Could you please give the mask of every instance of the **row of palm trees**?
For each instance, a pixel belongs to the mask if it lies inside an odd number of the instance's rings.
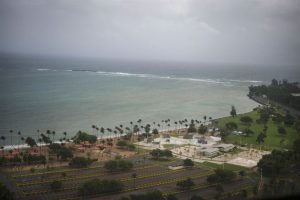
[[[189,122],[186,118],[182,120],[175,121],[172,123],[170,119],[161,120],[158,124],[156,121],[152,122],[152,125],[148,123],[143,125],[142,123],[142,119],[138,119],[136,122],[130,121],[130,126],[125,126],[122,124],[114,127],[114,129],[110,128],[99,127],[96,125],[91,125],[92,129],[97,137],[99,137],[99,131],[101,134],[101,139],[107,132],[110,138],[114,134],[117,138],[125,134],[131,136],[131,140],[133,140],[134,135],[138,135],[141,133],[146,133],[147,137],[152,129],[152,133],[163,131],[170,131],[171,125],[172,124],[174,125],[176,129],[188,128],[191,123],[201,125],[199,124],[206,123],[207,119],[212,120],[211,117],[204,116],[203,121],[191,119]],[[40,143],[44,142],[45,143],[49,143],[50,138],[52,137],[52,141],[53,143],[56,135],[56,131],[46,130],[45,135],[37,129],[37,139],[36,141]],[[14,131],[9,129],[10,139],[10,144],[13,145],[13,137],[18,137],[18,147],[22,141],[23,144],[26,140],[26,139],[20,131],[16,132],[16,135],[14,136]],[[62,132],[63,137],[59,139],[61,142],[70,140],[67,137],[67,132]],[[5,146],[5,142],[7,138],[5,136],[1,136],[0,138],[3,143],[2,147]]]
[[[142,123],[142,119],[138,119],[136,123],[132,121],[130,121],[130,128],[129,126],[125,126],[121,124],[117,126],[116,125],[114,129],[109,128],[99,127],[96,125],[92,125],[92,131],[96,133],[97,139],[99,136],[99,131],[102,135],[101,134],[101,138],[105,135],[106,131],[110,137],[113,133],[116,137],[120,137],[124,134],[133,136],[136,134],[144,133],[148,136],[151,130],[151,125],[152,127],[152,132],[154,132],[155,128],[158,132],[163,131],[170,131],[171,125],[172,124],[170,119],[163,120],[162,119],[160,123],[154,122],[152,122],[152,125],[148,123],[148,124],[143,125]],[[212,120],[212,117],[203,116],[203,121],[199,120],[196,120],[192,119],[189,121],[186,119],[175,121],[173,123],[176,129],[188,128],[191,123],[200,125],[200,124],[204,123],[208,120],[206,119]]]
[[[40,132],[40,130],[37,130],[37,134],[34,136],[37,136],[37,139],[35,140],[32,138],[35,142],[36,141],[40,143],[46,143],[54,142],[56,132],[54,131],[47,130],[46,132],[46,136],[45,134]],[[12,130],[9,131],[10,135],[10,145],[13,146],[13,137],[17,136],[18,138],[17,146],[19,150],[19,147],[22,141],[22,144],[27,143],[25,139],[31,136],[26,137],[20,132],[22,131],[18,131],[16,135],[14,135],[14,131]],[[3,149],[6,144],[6,139],[8,139],[4,136],[1,136],[0,139],[2,142],[1,150],[2,149]],[[59,139],[61,142],[70,140],[67,137],[67,132],[64,132],[62,133],[64,137]],[[52,142],[50,138],[50,137],[52,136]],[[28,145],[30,146],[29,143]]]

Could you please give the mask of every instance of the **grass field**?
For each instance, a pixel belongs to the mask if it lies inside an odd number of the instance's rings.
[[[225,124],[229,122],[235,122],[238,126],[238,130],[243,131],[248,127],[239,120],[243,116],[248,116],[252,118],[253,122],[249,128],[255,133],[249,137],[231,134],[226,137],[224,142],[236,144],[241,144],[252,145],[252,147],[259,147],[259,145],[256,141],[258,134],[263,131],[263,124],[259,124],[255,121],[260,118],[258,111],[254,111],[247,113],[238,115],[235,117],[225,117],[217,120],[218,122],[217,126],[220,128],[225,128]],[[295,126],[288,127],[283,123],[277,124],[270,119],[267,124],[268,128],[267,132],[267,136],[263,145],[263,148],[271,150],[272,149],[289,149],[293,146],[293,141],[299,137],[294,127]],[[286,134],[283,136],[280,135],[277,130],[280,125],[286,129]],[[280,141],[284,138],[284,142],[281,145]],[[282,112],[278,110],[277,112],[280,112],[282,115]]]

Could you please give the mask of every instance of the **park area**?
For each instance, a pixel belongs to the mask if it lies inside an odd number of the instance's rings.
[[[216,185],[220,183],[207,182],[207,177],[215,173],[214,169],[219,166],[210,165],[206,163],[200,164],[198,163],[191,167],[182,167],[175,170],[170,168],[170,166],[179,166],[183,164],[182,160],[172,158],[161,160],[153,159],[148,153],[143,155],[135,156],[126,160],[133,163],[133,167],[129,170],[123,171],[109,171],[104,166],[105,162],[98,162],[94,163],[88,167],[82,168],[60,167],[51,168],[32,171],[8,171],[4,173],[6,176],[5,181],[14,189],[17,199],[32,199],[36,200],[41,199],[64,199],[66,200],[87,198],[104,199],[108,200],[119,199],[134,194],[141,194],[157,190],[161,191],[164,196],[170,195],[174,195],[179,199],[185,199],[194,195],[199,195],[206,199],[214,198],[216,194],[220,194],[216,189]],[[101,180],[119,180],[123,185],[123,189],[117,192],[97,194],[93,195],[87,195],[83,196],[79,194],[79,188],[87,181],[92,180],[97,177]],[[241,190],[250,189],[252,190],[255,185],[251,178],[238,176],[229,182],[222,184],[222,196],[226,197],[231,195],[238,194]],[[185,180],[190,177],[194,184],[192,187],[183,190],[177,187],[177,182]],[[56,181],[60,182],[62,186],[56,189],[50,186]],[[237,172],[244,169],[238,166],[238,168],[231,168]]]
[[[251,112],[234,116],[226,117],[220,119],[214,120],[214,125],[220,128],[228,131],[226,135],[222,138],[224,142],[242,146],[253,147],[259,149],[271,150],[276,149],[292,149],[293,143],[299,136],[296,129],[299,129],[299,122],[296,122],[296,119],[283,109],[277,108],[271,107],[273,108],[261,107],[263,106],[257,108]],[[247,119],[252,119],[248,121],[241,121],[242,118]],[[245,130],[251,130],[250,134],[244,134],[248,131]]]

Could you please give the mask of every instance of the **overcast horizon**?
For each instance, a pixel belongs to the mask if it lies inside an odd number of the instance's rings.
[[[191,0],[171,1],[101,1],[91,0],[83,1],[53,0],[49,1],[45,0],[0,0],[0,53],[5,54],[13,53],[17,54],[106,59],[145,60],[155,60],[181,62],[243,64],[247,66],[257,65],[270,66],[299,66],[300,56],[300,1],[287,0],[283,1],[275,0],[247,0],[243,1],[235,0],[218,1],[212,0],[195,1]]]

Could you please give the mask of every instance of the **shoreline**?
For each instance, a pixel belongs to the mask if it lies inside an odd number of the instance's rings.
[[[31,147],[25,143],[21,144],[15,145],[5,145],[1,146],[4,148],[1,150],[6,150],[23,149],[27,149]],[[96,135],[97,136],[97,140],[107,139],[111,139],[121,137],[125,135],[118,135],[112,134],[110,135],[106,135],[100,136],[100,137]],[[167,129],[159,130],[159,134],[161,134],[165,132],[176,131],[182,130],[188,128],[182,127],[184,128],[178,128],[170,127],[170,129]],[[230,115],[225,115],[227,116],[224,116],[212,119],[211,121],[207,121],[200,124],[208,125],[212,123],[212,122],[226,117],[230,117]],[[70,139],[69,142],[68,141],[62,142],[58,140],[57,140],[52,143],[62,144],[60,143],[69,143],[74,141]],[[248,98],[260,105],[265,105],[261,103],[250,97]],[[47,146],[47,144],[43,143],[37,143],[37,147],[43,146]],[[252,108],[252,110],[247,112],[242,113],[238,113],[238,115],[245,114],[253,111],[254,108],[258,107],[256,106],[257,107]],[[144,132],[138,132],[140,133],[135,133],[135,135],[140,135],[146,133]]]

